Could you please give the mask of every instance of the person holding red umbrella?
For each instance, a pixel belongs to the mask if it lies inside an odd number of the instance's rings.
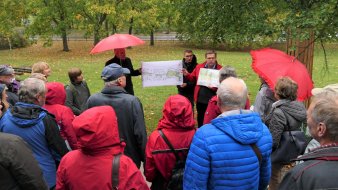
[[[126,55],[125,48],[128,47],[140,45],[144,44],[145,42],[139,38],[135,36],[128,34],[114,34],[112,35],[107,37],[103,39],[98,43],[94,46],[90,52],[90,54],[95,54],[114,49],[114,54],[115,54],[114,58],[111,59],[106,62],[105,66],[106,66],[113,63],[119,64],[121,67],[129,69],[130,73],[130,75],[126,75],[126,79],[127,83],[125,89],[129,94],[134,95],[133,85],[132,83],[131,76],[136,76],[141,75],[141,68],[137,70],[134,70],[131,62],[130,58],[126,57]]]
[[[118,49],[114,49],[114,52],[115,56],[111,59],[106,62],[105,66],[109,65],[113,63],[119,64],[121,67],[129,69],[130,73],[131,74],[126,75],[126,84],[125,89],[129,94],[134,95],[133,85],[132,81],[131,76],[137,76],[141,75],[141,68],[134,70],[131,60],[129,57],[126,57],[126,53],[125,48],[116,48]]]

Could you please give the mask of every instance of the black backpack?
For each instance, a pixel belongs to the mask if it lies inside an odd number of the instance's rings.
[[[172,175],[167,185],[167,190],[182,190],[183,188],[183,178],[185,167],[186,157],[183,159],[180,158],[177,152],[167,138],[162,131],[163,130],[159,130],[158,129],[159,133],[171,150],[175,155],[176,159],[176,162],[174,167],[172,171]]]

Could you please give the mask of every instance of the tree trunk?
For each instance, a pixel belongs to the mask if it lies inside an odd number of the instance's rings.
[[[133,28],[133,23],[134,21],[133,16],[130,20],[129,33],[131,36]]]
[[[117,32],[117,28],[115,24],[112,24],[112,34],[115,34]]]
[[[65,29],[62,31],[62,37],[63,47],[63,51],[67,52],[70,51],[69,48],[68,44],[67,33]]]
[[[105,25],[106,37],[110,36],[109,35],[109,25],[108,20],[105,21]]]
[[[7,37],[9,48],[11,51],[12,49],[12,45],[10,37]]]
[[[100,40],[99,33],[99,29],[96,27],[94,27],[94,47]]]
[[[313,65],[314,49],[314,45],[315,41],[314,32],[310,30],[310,35],[308,39],[305,40],[295,39],[288,37],[286,47],[287,54],[296,57],[299,61],[303,63],[307,69],[311,78],[312,78]],[[310,102],[309,99],[305,101],[304,102],[305,106],[308,107]],[[288,36],[292,36],[289,33]]]
[[[154,32],[155,31],[151,30],[150,37],[150,46],[154,46]]]

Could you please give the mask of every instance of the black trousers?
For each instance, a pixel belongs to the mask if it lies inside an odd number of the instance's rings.
[[[197,102],[196,105],[197,113],[197,117],[198,127],[201,127],[203,125],[204,115],[206,111],[208,104],[205,104]]]

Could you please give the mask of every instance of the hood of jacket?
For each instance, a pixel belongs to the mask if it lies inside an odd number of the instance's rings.
[[[91,154],[105,149],[110,148],[115,146],[120,147],[119,151],[115,153],[123,152],[124,144],[121,144],[119,135],[118,128],[117,118],[115,112],[111,106],[97,106],[99,107],[94,107],[87,110],[77,117],[72,122],[75,134],[76,134],[79,146],[85,153]]]
[[[283,112],[287,118],[292,118],[298,122],[305,122],[306,120],[306,109],[303,103],[296,101],[285,100],[283,99],[276,102],[271,106],[273,107],[280,108]]]
[[[193,113],[191,104],[188,99],[181,95],[174,95],[169,97],[165,103],[162,111],[163,115],[158,124],[158,129],[164,128],[179,129],[193,129],[195,126],[195,122],[193,117]]]
[[[220,130],[227,134],[237,141],[243,144],[251,144],[255,143],[262,137],[263,133],[263,124],[260,117],[258,113],[253,112],[246,110],[235,110],[226,112],[221,115],[217,118],[211,121],[211,124],[218,128]]]
[[[13,123],[22,128],[26,128],[31,127],[35,125],[41,121],[47,114],[47,110],[46,110],[39,106],[34,104],[30,104],[21,102],[18,102],[12,107],[8,110],[6,114],[9,114],[9,118]]]
[[[66,96],[66,92],[63,84],[58,82],[49,82],[47,83],[46,84],[47,91],[46,98],[46,104],[50,105],[57,104],[63,105],[65,104]]]

